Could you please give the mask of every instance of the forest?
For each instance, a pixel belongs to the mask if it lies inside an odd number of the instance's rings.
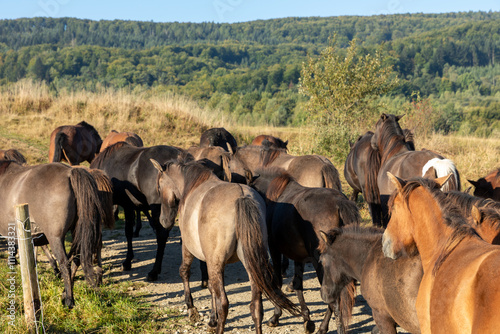
[[[204,23],[162,23],[127,21],[95,21],[70,18],[37,18],[0,21],[0,86],[7,86],[23,78],[45,81],[53,91],[82,89],[93,91],[106,87],[156,94],[169,91],[189,96],[199,103],[231,114],[243,124],[301,125],[307,117],[305,106],[307,98],[299,93],[302,64],[310,57],[317,57],[334,39],[341,52],[353,38],[358,41],[360,55],[380,51],[400,80],[400,85],[380,99],[386,111],[398,113],[417,96],[431,108],[435,117],[434,130],[443,133],[455,132],[480,136],[500,135],[500,66],[496,60],[500,58],[500,12],[465,12],[441,14],[405,14],[362,17],[288,18],[230,24]]]

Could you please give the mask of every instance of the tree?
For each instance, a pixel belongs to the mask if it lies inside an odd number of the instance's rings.
[[[377,110],[372,103],[377,97],[388,92],[397,86],[398,80],[392,71],[392,66],[385,64],[384,59],[379,51],[362,55],[356,40],[352,40],[345,50],[340,50],[335,43],[335,38],[332,38],[330,46],[326,47],[317,58],[310,57],[303,65],[301,73],[300,88],[301,92],[310,97],[307,107],[309,114],[309,119],[317,128],[317,139],[316,148],[324,154],[333,155],[335,160],[344,162],[349,150],[349,141],[355,139],[366,121],[372,119],[374,114]]]

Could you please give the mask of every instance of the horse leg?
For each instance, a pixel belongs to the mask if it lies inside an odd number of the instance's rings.
[[[310,311],[307,306],[303,294],[303,281],[304,263],[300,262],[294,261],[294,270],[293,287],[295,291],[299,301],[301,308],[301,314],[303,318],[304,322],[304,326],[305,332],[309,334],[314,332],[315,328],[314,322],[311,321],[310,316]]]
[[[61,273],[57,265],[57,263],[55,259],[51,253],[48,247],[48,245],[43,245],[41,247],[49,262],[49,263],[53,269],[56,276],[56,277],[61,278]]]
[[[66,252],[64,248],[64,240],[58,239],[54,239],[50,241],[50,243],[53,252],[56,259],[59,263],[61,274],[64,284],[64,290],[62,296],[62,303],[70,309],[74,307],[73,286],[73,280],[71,279],[69,262],[67,256]]]
[[[242,261],[246,269],[249,276],[249,280],[251,289],[251,296],[250,311],[253,321],[255,325],[255,329],[257,334],[261,334],[262,332],[263,309],[262,296],[262,290],[258,286],[255,281],[254,277],[251,275],[246,263]]]
[[[208,287],[208,282],[209,280],[208,275],[207,266],[206,262],[200,260],[199,263],[201,274],[201,286],[200,284],[201,289],[204,289]]]
[[[357,202],[359,191],[358,191],[354,189],[353,190],[353,191],[349,199],[352,201]]]
[[[216,334],[222,334],[224,331],[225,324],[228,314],[229,304],[226,293],[224,287],[224,269],[223,264],[213,264],[207,263],[208,268],[210,285],[212,289],[212,296],[214,300],[215,307],[217,316],[217,321]]]
[[[149,281],[157,281],[158,277],[161,272],[162,263],[166,244],[171,229],[175,222],[175,218],[171,221],[169,226],[166,228],[162,226],[159,219],[161,211],[161,205],[151,205],[151,216],[150,223],[156,234],[157,242],[157,251],[153,268],[148,274],[147,279]]]
[[[282,255],[270,242],[269,246],[269,250],[273,266],[273,277],[276,281],[278,289],[281,289],[283,282],[283,278],[281,274],[281,267]],[[268,320],[267,325],[270,327],[277,327],[279,324],[279,319],[282,315],[282,311],[280,307],[275,306],[273,316]]]
[[[397,332],[396,328],[397,324],[396,323],[392,317],[386,313],[383,314],[376,310],[372,310],[372,315],[376,324],[376,326],[372,329],[372,333],[396,334]]]
[[[127,241],[127,253],[125,261],[122,264],[122,270],[127,271],[131,270],[131,263],[134,256],[132,241],[133,237],[133,231],[135,214],[135,210],[130,208],[124,208],[125,218],[125,234]]]
[[[189,283],[191,266],[193,261],[194,257],[184,245],[182,245],[182,261],[181,265],[179,269],[179,274],[182,280],[184,288],[184,294],[185,302],[187,306],[188,315],[189,319],[193,322],[199,321],[199,317],[198,310],[194,306],[190,288]]]
[[[136,221],[135,230],[133,236],[135,237],[139,237],[139,233],[142,228],[142,223],[141,210],[136,210]]]

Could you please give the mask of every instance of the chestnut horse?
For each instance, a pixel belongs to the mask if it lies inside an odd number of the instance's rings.
[[[55,162],[66,161],[71,165],[78,165],[85,160],[91,163],[97,153],[99,153],[102,142],[102,140],[97,131],[94,127],[84,121],[74,125],[59,126],[52,132],[50,137],[49,158],[49,162]]]
[[[22,165],[26,164],[27,162],[25,158],[18,150],[14,149],[9,149],[7,150],[0,150],[0,160],[10,160],[15,161]]]
[[[35,246],[41,246],[49,244],[59,265],[64,283],[64,290],[62,296],[63,304],[71,309],[74,305],[73,288],[73,276],[70,272],[70,263],[72,258],[79,255],[79,260],[82,264],[86,280],[91,287],[95,287],[100,281],[102,276],[102,268],[98,266],[96,274],[93,267],[93,256],[97,255],[98,262],[100,257],[101,221],[106,214],[99,197],[98,187],[93,177],[87,170],[80,168],[72,168],[63,164],[55,163],[32,166],[23,166],[13,161],[0,161],[0,234],[6,237],[15,237],[15,230],[11,225],[15,220],[14,206],[23,203],[29,203],[30,219],[32,223],[32,234]],[[66,253],[64,242],[67,232],[73,233],[73,240],[69,254]]]
[[[349,200],[339,190],[326,188],[311,188],[302,186],[283,170],[276,168],[270,168],[257,171],[260,175],[252,182],[252,187],[267,199],[267,222],[269,234],[269,245],[274,271],[278,280],[278,286],[282,285],[281,255],[294,260],[295,268],[293,287],[299,300],[305,329],[308,334],[314,332],[315,324],[310,320],[309,310],[305,302],[303,294],[303,278],[304,266],[306,262],[312,262],[320,284],[323,280],[323,269],[319,261],[318,247],[323,248],[322,241],[319,237],[319,231],[332,229],[347,224],[358,224],[361,219],[355,203]],[[317,333],[326,333],[332,313],[335,313],[338,333],[345,333],[346,325],[340,321],[340,313],[351,309],[341,302],[345,298],[340,299],[330,302],[320,328]],[[279,318],[282,313],[280,308],[276,306],[274,314],[268,324],[273,327],[279,325]]]
[[[500,304],[500,290],[497,285],[500,265],[500,247],[486,243],[457,211],[455,206],[446,200],[446,195],[439,190],[451,176],[439,178],[434,181],[422,179],[406,181],[389,174],[396,190],[390,199],[391,218],[382,238],[382,248],[385,256],[395,259],[404,254],[414,254],[418,249],[423,265],[423,276],[419,289],[416,302],[417,315],[422,333],[492,333],[499,329],[500,321],[496,311]]]
[[[288,150],[287,149],[288,139],[285,143],[282,139],[269,135],[259,135],[253,139],[250,145],[263,146],[269,146],[273,148],[282,149]]]
[[[136,133],[130,132],[118,132],[115,130],[111,130],[111,131],[104,140],[102,144],[99,152],[102,152],[106,148],[118,142],[123,141],[133,146],[140,147],[144,147],[143,141]]]
[[[273,284],[272,271],[267,259],[265,214],[266,210],[264,201],[256,191],[246,185],[224,182],[199,162],[180,163],[172,162],[162,166],[157,161],[150,159],[158,172],[157,184],[161,199],[161,217],[175,217],[179,209],[179,224],[182,240],[182,264],[179,271],[184,285],[185,300],[191,320],[198,320],[198,311],[194,306],[189,285],[190,269],[194,257],[206,262],[209,275],[209,288],[212,295],[212,310],[208,326],[219,334],[223,333],[228,312],[229,304],[224,287],[224,268],[226,264],[241,261],[248,273],[252,294],[250,310],[255,326],[256,333],[262,333],[261,327],[263,314],[262,291],[274,304],[289,310],[293,315],[298,313],[294,304]]]
[[[218,146],[222,148],[227,151],[229,146],[232,151],[235,151],[237,147],[237,142],[233,135],[226,130],[227,129],[220,127],[222,128],[213,128],[209,129],[202,133],[200,140],[199,146],[202,147]]]
[[[355,280],[361,283],[361,293],[370,306],[374,320],[381,333],[396,334],[396,325],[400,326],[410,333],[419,333],[420,329],[415,304],[423,272],[420,256],[403,257],[393,260],[385,257],[382,250],[382,236],[383,230],[378,228],[362,228],[354,226],[347,226],[320,235],[328,246],[322,252],[320,260],[324,268],[324,277],[321,291],[323,300],[328,303],[337,299],[346,285]],[[490,200],[486,200],[455,191],[445,194],[447,199],[461,214],[468,218],[469,222],[485,242],[500,245],[500,204]],[[345,323],[350,320],[344,319]]]
[[[135,214],[137,210],[144,211],[151,210],[151,217],[150,222],[155,232],[157,241],[157,252],[153,268],[148,274],[147,279],[151,281],[157,280],[161,270],[165,246],[171,229],[175,222],[175,215],[167,220],[160,220],[160,210],[161,200],[156,188],[156,179],[157,173],[149,159],[154,158],[164,163],[185,154],[185,151],[179,148],[168,146],[136,147],[124,142],[119,142],[107,148],[95,158],[89,167],[104,170],[111,179],[113,186],[113,203],[119,205],[124,209],[125,219],[125,233],[127,240],[127,255],[122,265],[123,271],[131,270],[131,263],[134,256],[132,243]]]
[[[373,148],[379,151],[380,157],[380,166],[370,165],[370,168],[378,169],[377,184],[380,193],[381,213],[382,221],[373,221],[376,226],[385,226],[389,218],[387,205],[389,197],[394,190],[394,186],[387,176],[387,172],[391,172],[396,176],[404,178],[422,177],[433,179],[453,173],[453,177],[446,185],[442,191],[456,190],[460,190],[460,179],[459,174],[453,162],[432,151],[428,150],[412,151],[408,148],[403,131],[398,122],[402,116],[397,116],[390,114],[382,114],[376,125],[376,128],[372,137],[371,142]],[[380,215],[373,215],[376,217]]]
[[[496,201],[500,201],[500,167],[499,169],[494,170],[484,177],[479,179],[477,181],[467,180],[475,187],[474,194],[476,196],[486,198],[490,198]]]

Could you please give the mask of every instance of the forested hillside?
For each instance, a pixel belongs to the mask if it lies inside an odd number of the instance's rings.
[[[354,38],[358,39],[361,53],[371,53],[379,48],[401,79],[401,86],[384,99],[389,111],[397,112],[410,98],[414,92],[419,92],[421,98],[427,99],[437,115],[436,130],[444,132],[453,131],[488,135],[500,126],[500,68],[497,63],[500,56],[500,12],[470,12],[466,13],[388,15],[364,17],[291,18],[230,24],[202,23],[164,23],[121,21],[94,21],[69,18],[56,19],[44,18],[9,20],[0,20],[0,85],[6,85],[26,77],[46,81],[53,90],[70,89],[83,89],[94,90],[102,86],[154,92],[172,91],[188,95],[211,106],[236,115],[240,121],[253,124],[268,123],[276,125],[301,124],[305,118],[304,97],[298,94],[298,87],[302,63],[310,56],[316,57],[334,35],[338,45],[343,47]]]

